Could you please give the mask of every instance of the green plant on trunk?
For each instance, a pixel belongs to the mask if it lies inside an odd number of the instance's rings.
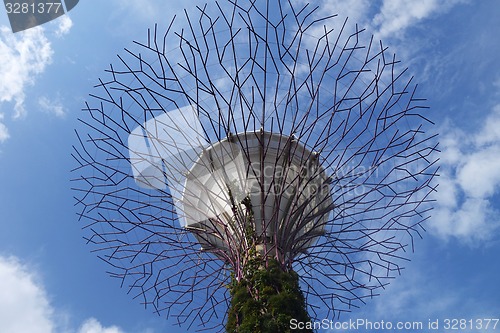
[[[249,262],[244,277],[238,281],[233,277],[230,292],[232,298],[226,327],[227,333],[279,333],[292,332],[290,328],[290,322],[293,318],[299,322],[309,322],[310,318],[306,310],[305,300],[299,286],[297,273],[284,271],[275,259],[267,259],[267,267],[262,266],[263,258],[257,256]],[[302,332],[312,332],[312,330],[305,330]]]
[[[278,261],[273,258],[264,258],[257,250],[258,241],[253,226],[253,213],[250,198],[246,197],[241,203],[245,211],[245,232],[246,240],[250,246],[248,252],[243,255],[246,259],[242,276],[238,278],[233,273],[230,287],[231,303],[225,330],[229,333],[282,333],[291,332],[290,323],[292,319],[302,322],[309,322],[310,318],[307,312],[305,300],[299,285],[298,274],[293,271],[287,271],[282,268]],[[295,332],[313,332],[312,330],[292,331]]]

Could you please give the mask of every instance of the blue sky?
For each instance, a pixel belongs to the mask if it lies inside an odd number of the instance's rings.
[[[69,171],[74,165],[70,156],[78,116],[85,100],[103,71],[132,40],[144,38],[147,29],[157,22],[164,27],[172,16],[205,1],[176,2],[112,0],[80,2],[69,14],[41,27],[14,34],[9,30],[6,12],[0,9],[0,280],[0,332],[65,333],[136,333],[185,332],[185,328],[174,328],[175,321],[157,317],[130,297],[106,273],[107,268],[85,244],[76,216]],[[322,1],[321,12],[348,16],[351,23],[357,22],[389,46],[417,77],[421,95],[428,97],[432,117],[440,133],[441,151],[441,175],[436,207],[423,240],[416,243],[416,251],[402,276],[398,277],[380,296],[341,320],[364,319],[375,321],[423,321],[449,318],[468,319],[500,317],[500,288],[498,284],[500,241],[500,76],[499,53],[500,5],[497,1],[435,0],[418,1],[394,0],[360,0],[350,1]]]

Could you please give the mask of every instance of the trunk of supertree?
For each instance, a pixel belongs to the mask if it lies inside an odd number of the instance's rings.
[[[238,280],[233,276],[230,288],[231,300],[226,327],[227,333],[279,333],[292,332],[290,323],[293,318],[298,322],[309,322],[310,318],[307,312],[305,299],[299,285],[298,276],[294,271],[285,271],[275,259],[264,260],[261,256],[254,253],[253,258],[247,263],[243,277]],[[293,330],[293,332],[314,332],[311,330]]]

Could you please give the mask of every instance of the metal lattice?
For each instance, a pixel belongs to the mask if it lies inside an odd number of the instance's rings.
[[[318,18],[317,10],[276,1],[258,3],[255,0],[222,3],[198,8],[188,15],[181,29],[174,18],[164,35],[157,28],[149,32],[145,43],[138,42],[109,67],[105,78],[100,80],[81,120],[83,126],[77,132],[79,142],[73,154],[78,166],[73,170],[76,197],[87,240],[112,269],[111,275],[120,279],[124,288],[158,313],[176,317],[179,322],[199,329],[222,329],[228,304],[227,288],[231,272],[237,276],[244,269],[246,248],[245,222],[248,219],[242,202],[252,193],[246,183],[237,188],[244,192],[239,198],[226,175],[215,179],[224,196],[217,192],[207,199],[203,188],[188,195],[201,198],[194,209],[186,202],[188,183],[198,181],[195,165],[215,173],[214,164],[225,166],[231,163],[223,158],[241,162],[243,176],[232,179],[235,181],[251,178],[261,199],[252,199],[256,213],[261,208],[257,237],[263,238],[263,251],[298,273],[312,318],[335,318],[343,311],[350,311],[377,294],[396,275],[399,275],[415,237],[419,237],[432,206],[429,196],[436,189],[433,181],[437,168],[434,153],[438,150],[433,136],[424,131],[432,124],[424,115],[427,108],[418,96],[411,77],[388,50],[355,26],[349,31],[347,21],[339,23],[335,15]],[[280,202],[288,203],[282,213],[265,214],[265,202],[273,202],[273,212],[280,212]],[[214,208],[213,196],[228,204],[230,211]],[[194,215],[205,214],[205,224],[189,224]],[[275,165],[270,175],[262,176],[263,166]],[[298,168],[289,172],[292,159]]]

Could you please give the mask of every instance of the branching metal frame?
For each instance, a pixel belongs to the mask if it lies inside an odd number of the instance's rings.
[[[339,23],[335,15],[318,18],[318,8],[294,7],[291,2],[269,1],[229,1],[196,9],[179,22],[174,19],[164,34],[154,27],[144,43],[138,42],[107,70],[106,79],[100,79],[91,100],[84,109],[73,155],[77,164],[72,172],[76,199],[87,240],[112,269],[111,273],[136,297],[159,313],[177,318],[179,323],[199,329],[222,329],[229,299],[227,288],[231,272],[238,275],[245,263],[237,256],[245,251],[245,244],[237,251],[222,254],[201,250],[194,233],[178,224],[181,213],[175,209],[173,192],[168,189],[145,189],[138,186],[132,174],[127,138],[134,129],[159,116],[192,104],[202,127],[203,145],[210,146],[239,133],[275,133],[306,146],[304,160],[316,159],[328,176],[328,187],[333,205],[320,212],[325,219],[323,235],[306,235],[286,230],[290,242],[312,242],[308,248],[298,248],[280,259],[283,267],[298,272],[312,318],[334,318],[363,304],[399,274],[416,237],[420,236],[433,204],[430,195],[435,189],[437,143],[434,135],[424,132],[432,123],[425,115],[427,109],[407,72],[381,42],[376,42],[356,26],[349,31],[347,21]],[[244,151],[246,144],[240,135],[236,142]],[[162,170],[167,174],[169,166],[163,163]],[[215,226],[211,233],[221,232]]]

